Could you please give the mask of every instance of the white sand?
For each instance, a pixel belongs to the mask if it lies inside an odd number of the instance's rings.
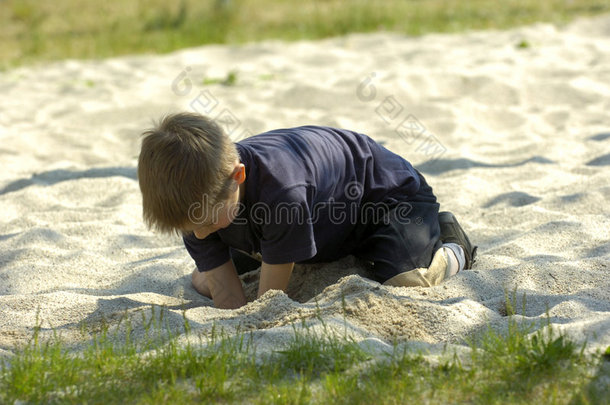
[[[610,71],[610,17],[581,21],[563,28],[542,24],[509,31],[407,38],[393,34],[354,35],[325,41],[200,47],[163,56],[142,56],[93,61],[70,61],[0,72],[0,356],[9,354],[29,339],[38,321],[46,336],[53,327],[67,340],[79,341],[82,321],[94,332],[104,319],[114,324],[126,313],[149,313],[151,303],[169,308],[165,318],[179,334],[184,308],[194,332],[209,333],[213,324],[229,333],[251,331],[261,347],[278,347],[293,334],[291,324],[305,319],[339,332],[346,331],[376,350],[386,350],[392,339],[434,349],[448,343],[458,345],[488,325],[503,331],[508,323],[502,309],[506,290],[526,297],[525,321],[540,322],[549,314],[551,323],[594,350],[610,346]],[[273,292],[237,311],[218,310],[189,286],[193,265],[178,238],[152,234],[142,225],[140,196],[135,174],[140,132],[163,113],[194,108],[239,120],[225,123],[235,137],[279,127],[313,123],[350,128],[366,133],[418,165],[434,188],[444,209],[453,211],[480,247],[477,265],[435,288],[388,288],[354,274],[364,270],[352,257],[330,265],[298,266],[287,294]],[[411,114],[428,130],[417,138],[394,133],[397,126]],[[237,86],[202,85],[203,78],[225,78],[230,71],[237,71]],[[256,276],[245,279],[248,294],[253,295]],[[188,81],[174,80],[185,70]],[[437,140],[436,148],[427,148],[427,142]],[[516,47],[523,40],[531,46]]]

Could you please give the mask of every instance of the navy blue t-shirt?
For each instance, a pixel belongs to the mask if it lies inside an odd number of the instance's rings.
[[[296,128],[278,129],[247,138],[235,144],[246,172],[245,191],[238,216],[227,228],[221,229],[200,240],[192,234],[184,237],[185,246],[200,271],[212,270],[230,260],[229,246],[250,253],[260,253],[264,262],[271,264],[295,262],[323,262],[335,260],[348,254],[355,248],[358,242],[353,233],[357,225],[364,221],[379,220],[379,213],[409,200],[419,189],[421,178],[409,162],[380,145],[367,136],[349,130],[315,126],[305,126]]]

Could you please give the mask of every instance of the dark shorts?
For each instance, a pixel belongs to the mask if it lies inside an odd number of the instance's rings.
[[[391,209],[383,219],[375,218],[360,225],[354,230],[352,236],[358,241],[355,248],[351,250],[351,254],[372,264],[373,273],[376,280],[382,283],[400,273],[418,268],[425,268],[429,266],[435,253],[441,246],[438,218],[439,206],[431,188],[420,173],[421,181],[420,189],[414,198]],[[231,255],[239,275],[260,267],[260,261],[236,249],[231,249]]]
[[[409,201],[407,205],[401,204],[389,212],[389,222],[367,224],[362,234],[361,241],[357,248],[352,252],[354,256],[373,263],[373,272],[376,280],[382,283],[400,273],[418,268],[426,268],[430,265],[433,255],[441,246],[438,218],[439,206],[431,188],[420,174],[421,178],[420,189],[415,197]]]

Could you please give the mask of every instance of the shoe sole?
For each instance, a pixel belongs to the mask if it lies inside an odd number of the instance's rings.
[[[465,232],[457,220],[457,219],[451,212],[445,211],[439,213],[438,218],[441,229],[441,241],[445,243],[447,236],[456,240],[450,242],[456,243],[461,246],[464,250],[466,261],[465,269],[470,269],[475,261],[478,247],[473,245]],[[449,235],[442,233],[444,225],[450,226],[451,231]]]

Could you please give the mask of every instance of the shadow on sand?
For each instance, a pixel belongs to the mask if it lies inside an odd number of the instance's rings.
[[[65,181],[86,178],[102,178],[120,176],[135,180],[137,180],[136,168],[132,167],[108,167],[104,168],[95,168],[84,170],[71,170],[59,169],[35,174],[30,177],[13,181],[0,190],[1,195],[20,190],[35,184],[48,185],[53,185]]]

